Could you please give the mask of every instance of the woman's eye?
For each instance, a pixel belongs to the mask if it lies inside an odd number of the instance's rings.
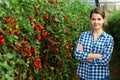
[[[100,22],[101,18],[96,19],[94,18],[93,18],[90,20],[94,21],[95,20],[99,20]]]
[[[101,20],[101,18],[98,18],[98,20]]]
[[[93,20],[95,20],[95,18],[90,19]]]

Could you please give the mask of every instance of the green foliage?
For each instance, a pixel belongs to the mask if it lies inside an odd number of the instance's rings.
[[[3,0],[0,4],[0,11],[1,9],[0,16],[0,68],[1,72],[0,73],[0,78],[1,76],[3,80],[29,80],[61,80],[70,80],[73,72],[73,69],[77,67],[77,62],[74,57],[74,49],[76,45],[76,41],[78,40],[80,33],[86,30],[90,30],[89,15],[90,11],[92,7],[86,3],[80,3],[79,0],[73,0],[75,1],[67,0]]]
[[[114,38],[115,44],[118,49],[119,54],[120,52],[119,53],[120,45],[120,31],[119,33],[120,29],[120,11],[115,11],[115,12],[110,15],[109,14],[108,21],[109,26],[108,27],[110,32]]]

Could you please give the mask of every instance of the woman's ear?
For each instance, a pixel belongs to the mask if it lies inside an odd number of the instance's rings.
[[[107,22],[106,21],[105,17],[103,20],[103,23]]]

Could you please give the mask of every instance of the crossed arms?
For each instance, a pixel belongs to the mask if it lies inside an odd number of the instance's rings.
[[[94,58],[101,58],[102,56],[102,54],[98,53],[96,54],[90,53],[86,56],[88,57],[86,58],[88,62],[92,62]],[[80,43],[77,47],[77,49],[83,51],[83,47]]]

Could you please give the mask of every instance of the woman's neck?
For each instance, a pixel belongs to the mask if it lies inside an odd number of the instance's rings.
[[[98,36],[101,35],[103,29],[102,28],[100,29],[93,30],[93,34],[98,35]]]
[[[97,29],[99,30],[93,30],[94,41],[95,39],[95,42],[100,35],[101,35],[102,31],[102,29]]]

